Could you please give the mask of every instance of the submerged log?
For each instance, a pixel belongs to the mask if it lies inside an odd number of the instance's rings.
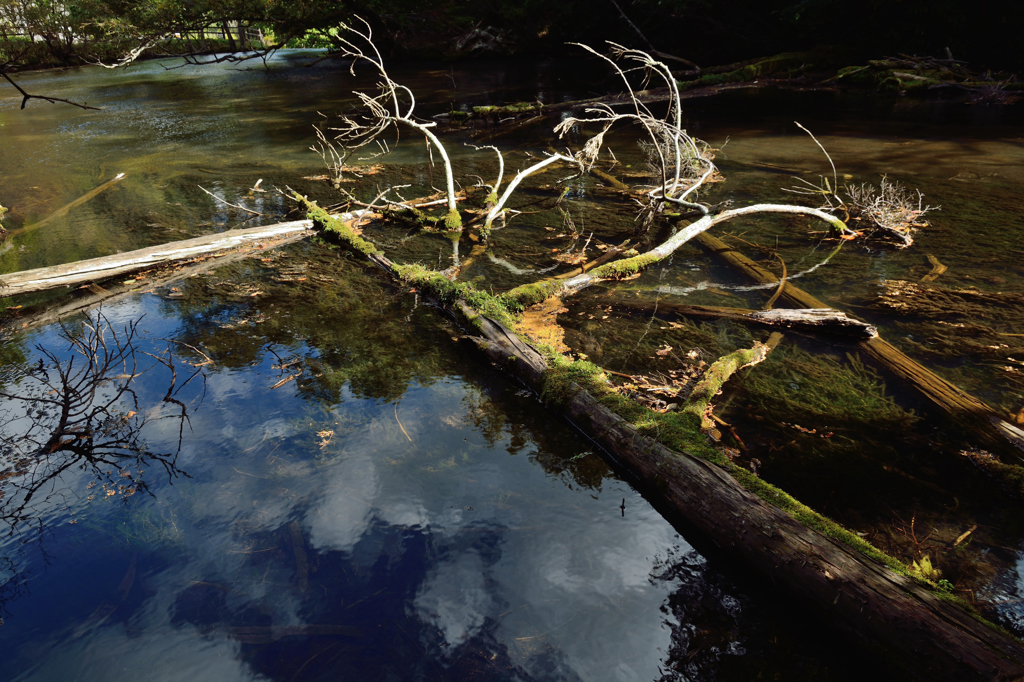
[[[128,252],[65,264],[23,271],[0,276],[0,296],[11,296],[98,281],[162,265],[166,265],[198,257],[226,253],[241,248],[259,248],[260,242],[274,240],[279,245],[300,239],[312,234],[312,220],[301,220],[240,230],[233,230]]]
[[[1024,451],[1024,431],[1010,424],[990,406],[925,368],[877,335],[859,343],[861,350],[889,371],[909,383],[922,395],[952,419],[971,431],[988,447],[1004,450],[1009,445]],[[739,270],[749,278],[760,283],[774,283],[779,280],[774,274],[758,265],[720,240],[702,232],[694,238],[697,242]],[[787,282],[782,291],[782,298],[799,307],[817,309],[830,307],[825,303]]]
[[[37,222],[23,227],[17,230],[11,231],[8,236],[13,237],[19,236],[33,231],[44,226],[58,218],[62,217],[76,207],[87,202],[99,194],[108,189],[122,180],[127,176],[123,173],[119,173],[117,176],[95,188],[77,199],[61,207],[48,216]]]
[[[967,611],[861,551],[831,538],[851,536],[786,495],[737,467],[710,461],[690,452],[672,450],[645,435],[587,391],[573,384],[559,407],[553,405],[605,450],[611,460],[636,480],[653,503],[706,536],[732,558],[861,644],[896,652],[910,670],[926,678],[957,680],[1024,679],[1024,644],[982,622]],[[544,357],[503,325],[469,306],[463,299],[449,295],[455,284],[449,282],[438,304],[467,321],[480,336],[467,337],[491,359],[532,388],[541,391],[549,368]],[[246,628],[231,631],[232,636],[244,641],[267,642],[294,635],[354,636],[358,632],[341,626],[300,626],[270,630]],[[326,229],[347,240],[353,249],[400,281],[408,266],[397,266],[339,221]],[[306,234],[311,220],[287,224],[297,234]],[[310,213],[319,220],[327,214],[314,206]],[[91,280],[110,270],[92,268]],[[142,251],[161,253],[170,247],[156,247]],[[61,267],[74,272],[79,263]],[[235,232],[253,233],[266,227]]]

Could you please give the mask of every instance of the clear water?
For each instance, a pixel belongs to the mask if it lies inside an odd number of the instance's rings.
[[[339,254],[301,243],[263,260],[234,265],[103,309],[115,329],[139,318],[138,357],[150,370],[135,380],[147,447],[155,454],[178,453],[170,471],[153,458],[129,469],[150,487],[130,495],[77,463],[40,493],[0,547],[2,679],[608,679],[853,679],[859,665],[787,613],[761,586],[735,583],[726,564],[699,552],[592,452],[592,446],[529,396],[458,349],[453,328],[435,311]],[[311,125],[350,106],[354,82],[340,65],[301,66],[310,55],[292,51],[264,71],[142,63],[126,73],[95,69],[22,75],[22,87],[101,105],[100,112],[29,103],[0,90],[0,197],[9,230],[31,225],[122,171],[128,178],[48,225],[7,242],[0,264],[6,272],[116,252],[235,227],[279,222],[291,209],[277,193],[248,190],[289,186],[331,203],[338,196],[313,176],[324,172],[312,151]],[[711,199],[784,199],[793,173],[812,180],[829,169],[816,146],[790,124],[794,113],[831,152],[841,173],[867,183],[888,172],[944,207],[910,251],[854,245],[799,282],[813,294],[864,314],[895,343],[913,342],[912,333],[867,307],[880,279],[926,273],[928,252],[950,265],[948,284],[1019,293],[1021,244],[1022,152],[1015,110],[915,108],[899,100],[858,100],[827,93],[755,93],[688,103],[691,130],[716,146],[726,181]],[[908,434],[874,433],[870,422],[844,435],[844,448],[822,451],[820,441],[795,443],[792,459],[766,460],[766,476],[881,543],[884,516],[956,508],[941,518],[955,538],[974,517],[986,524],[982,552],[1007,552],[981,580],[991,600],[1014,602],[1019,512],[968,475],[962,489],[950,483],[964,472],[926,459],[932,419]],[[568,340],[614,370],[650,365],[659,346],[721,350],[749,341],[752,333],[719,324],[682,332],[648,317],[595,310],[623,299],[659,301],[658,287],[703,287],[679,301],[757,307],[757,295],[694,247],[620,290],[596,288],[570,304]],[[421,94],[424,115],[468,104],[578,99],[603,88],[593,63],[403,67],[392,74]],[[727,228],[780,251],[792,272],[818,264],[826,251],[804,222],[768,221]],[[1004,410],[1021,408],[1021,390],[987,357],[924,360]],[[633,210],[581,179],[568,202],[575,219],[609,243],[631,235]],[[526,214],[493,238],[493,254],[522,266],[535,265],[559,213]],[[554,142],[547,119],[505,133],[487,126],[445,132],[454,140],[502,145],[514,167]],[[412,180],[411,197],[441,182],[408,135],[369,185]],[[768,428],[754,388],[724,411],[754,446],[769,451],[798,434]],[[44,347],[68,362],[59,328],[47,327],[4,343],[5,357],[35,366]],[[382,228],[374,235],[400,257],[444,263],[445,241]],[[147,354],[173,353],[181,381],[202,372],[177,395],[190,411],[182,439],[165,396],[171,373]],[[501,288],[534,278],[480,258],[462,276]],[[462,178],[495,173],[493,157],[451,144]],[[609,138],[623,169],[643,167],[631,132]],[[218,203],[196,186],[264,214],[255,218]],[[842,358],[847,350],[797,338],[794,343]],[[557,199],[557,191],[524,192],[522,203]],[[901,407],[922,407],[891,384]]]

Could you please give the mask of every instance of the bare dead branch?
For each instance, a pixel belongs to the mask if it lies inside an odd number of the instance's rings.
[[[37,95],[29,94],[14,81],[10,77],[6,71],[0,71],[0,73],[23,97],[20,109],[25,109],[25,108],[30,99],[38,99],[52,103],[64,103],[84,109],[89,110],[100,110],[100,108],[87,105],[87,103],[80,103],[65,99],[41,95]]]

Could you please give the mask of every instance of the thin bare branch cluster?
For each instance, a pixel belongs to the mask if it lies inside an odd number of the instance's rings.
[[[904,247],[912,245],[912,232],[917,228],[928,226],[927,222],[922,219],[925,214],[939,208],[923,204],[923,194],[919,191],[909,191],[898,182],[892,182],[884,175],[878,188],[867,184],[845,186],[854,219],[870,221],[874,226],[897,240],[900,246]]]
[[[579,125],[601,125],[600,132],[588,139],[581,150],[574,155],[578,163],[588,171],[597,160],[603,147],[604,137],[614,125],[620,122],[630,122],[640,125],[648,136],[643,146],[661,177],[661,183],[646,193],[652,205],[675,203],[707,214],[706,206],[687,200],[716,172],[712,151],[708,145],[691,137],[682,126],[682,111],[677,82],[668,66],[644,52],[609,42],[611,56],[603,54],[586,45],[576,44],[605,61],[611,66],[629,92],[633,107],[633,112],[621,113],[604,104],[586,109],[586,117],[565,117],[554,130],[561,138],[577,129]],[[653,79],[661,82],[670,90],[669,106],[664,116],[657,116],[636,96],[637,88],[632,79],[638,75],[641,79],[639,86],[647,89]]]
[[[451,163],[443,145],[430,129],[436,126],[436,122],[421,120],[415,117],[416,98],[409,88],[394,81],[386,71],[381,54],[373,42],[372,28],[367,21],[357,17],[361,27],[344,24],[335,39],[341,56],[351,58],[350,72],[354,77],[357,65],[369,64],[379,78],[376,95],[355,91],[364,112],[360,117],[344,116],[338,125],[330,130],[336,133],[334,139],[348,152],[376,143],[384,154],[389,150],[382,137],[388,130],[401,124],[415,129],[425,137],[433,150],[441,157],[445,170],[449,218],[445,221],[453,231],[461,231],[461,221],[457,210],[455,186]],[[327,153],[321,153],[329,167],[335,167],[339,153],[331,154],[332,147],[328,141]],[[321,139],[322,146],[326,139]]]
[[[689,135],[683,127],[681,100],[675,78],[668,67],[645,52],[610,43],[609,56],[583,44],[578,46],[609,64],[629,93],[628,110],[621,113],[606,103],[587,108],[585,117],[566,116],[553,130],[562,138],[580,133],[583,127],[596,128],[576,151],[550,152],[513,175],[499,195],[506,163],[501,151],[492,146],[476,147],[477,151],[492,150],[498,154],[500,173],[492,186],[479,179],[478,185],[490,188],[479,234],[487,239],[496,221],[505,217],[509,200],[526,178],[561,163],[574,167],[575,174],[561,181],[592,171],[605,146],[605,136],[619,122],[637,124],[646,132],[644,146],[661,181],[642,190],[644,201],[638,219],[645,232],[668,203],[699,212],[703,217],[641,257],[644,266],[666,257],[689,238],[726,220],[755,213],[781,213],[813,216],[830,224],[839,234],[854,234],[832,211],[836,206],[827,206],[825,211],[804,206],[777,204],[758,204],[713,215],[711,207],[697,200],[698,191],[712,180],[717,170],[713,160],[715,149]],[[456,205],[454,178],[449,158],[442,143],[430,129],[435,123],[416,120],[414,93],[391,79],[373,42],[371,28],[364,20],[360,28],[344,25],[335,39],[341,54],[352,59],[352,74],[358,64],[370,64],[379,79],[375,95],[357,92],[362,115],[343,116],[332,140],[318,128],[318,145],[314,148],[334,175],[338,187],[346,154],[376,142],[385,154],[389,149],[381,136],[393,126],[409,126],[426,137],[429,149],[441,155],[446,171],[448,215],[444,218],[442,231],[451,239],[453,259],[458,266],[458,247],[463,227]],[[643,103],[637,93],[656,81],[670,92],[668,108],[660,117]],[[561,288],[569,293],[601,279],[613,279],[619,276],[618,268],[609,266],[565,281]],[[404,207],[429,205],[417,200],[397,202],[387,196],[396,189],[388,187],[368,205],[348,194],[350,201],[371,210],[378,204]],[[573,255],[563,255],[575,264]],[[445,272],[457,273],[457,268]]]
[[[826,156],[832,169],[832,181],[822,175],[818,186],[802,178],[796,178],[800,185],[782,190],[791,193],[819,198],[822,202],[820,209],[834,214],[843,213],[847,220],[867,220],[886,237],[895,240],[899,247],[904,248],[913,244],[912,234],[915,229],[927,226],[927,222],[920,219],[928,212],[940,208],[923,205],[923,195],[920,191],[910,192],[899,183],[890,182],[884,175],[878,188],[865,183],[858,186],[847,183],[842,188],[848,200],[844,200],[841,194],[835,164],[825,148],[811,132],[798,122],[794,123],[809,135]],[[844,238],[852,238],[859,235],[861,231],[844,233]]]
[[[0,517],[9,523],[10,532],[32,517],[50,497],[70,494],[62,475],[75,469],[87,472],[101,482],[102,495],[126,497],[148,489],[144,476],[147,466],[158,463],[170,478],[182,474],[175,464],[189,413],[178,393],[203,372],[198,367],[180,384],[173,354],[154,355],[144,352],[170,371],[169,388],[159,404],[144,410],[132,382],[150,368],[140,369],[135,344],[138,324],[130,322],[119,333],[101,312],[74,330],[62,326],[60,338],[67,343],[64,360],[57,352],[38,345],[38,364],[15,364],[4,367],[0,397],[6,402],[0,406]],[[143,432],[146,425],[169,419],[179,423],[178,446],[173,452],[155,452],[149,448]]]

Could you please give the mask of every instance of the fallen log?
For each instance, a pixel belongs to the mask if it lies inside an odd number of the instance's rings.
[[[608,453],[616,466],[640,484],[645,496],[661,509],[666,508],[711,540],[720,550],[766,581],[860,644],[894,653],[921,679],[967,680],[1024,679],[1024,646],[1017,639],[980,622],[968,612],[885,565],[805,524],[810,510],[737,467],[714,463],[690,453],[673,451],[645,435],[586,390],[578,388],[566,406],[566,416]],[[496,322],[488,319],[473,342],[496,364],[539,391],[548,365],[542,356]],[[762,498],[732,477],[742,474],[751,488],[762,490]]]
[[[0,329],[22,331],[54,323],[96,307],[112,303],[137,294],[141,291],[150,292],[160,287],[198,275],[219,267],[255,256],[299,240],[303,235],[287,235],[283,238],[265,240],[225,253],[219,253],[212,256],[199,256],[193,259],[166,264],[131,274],[134,279],[117,282],[105,282],[103,288],[93,284],[78,288],[83,290],[80,296],[73,296],[71,300],[55,303],[49,300],[38,309],[18,310],[8,318],[0,322]]]
[[[869,339],[877,336],[877,330],[872,325],[850,318],[844,313],[831,308],[791,309],[778,309],[767,311],[756,311],[740,308],[677,304],[660,300],[656,303],[629,301],[628,306],[633,309],[648,312],[657,311],[681,316],[708,319],[726,319],[738,322],[763,326],[788,328],[865,339]]]
[[[636,103],[649,104],[669,101],[673,95],[667,87],[636,91],[632,95],[620,93],[592,98],[546,104],[538,102],[523,102],[502,106],[483,106],[473,107],[472,111],[453,110],[431,116],[435,121],[461,121],[486,118],[499,119],[530,114],[533,119],[573,109],[583,109],[599,105],[618,106],[635,106]],[[688,99],[712,96],[731,90],[757,88],[776,83],[776,80],[762,79],[754,82],[743,82],[700,85],[677,94],[680,99]]]
[[[162,265],[166,265],[202,256],[224,253],[243,247],[255,248],[263,240],[275,240],[276,246],[312,235],[310,219],[239,230],[233,230],[128,252],[65,264],[23,271],[0,276],[0,296],[9,296],[99,281]]]
[[[857,538],[761,480],[702,447],[674,450],[651,438],[599,400],[600,396],[571,382],[561,400],[551,403],[605,449],[611,459],[640,484],[648,498],[703,534],[730,556],[860,643],[889,650],[896,648],[910,670],[930,679],[1024,679],[1024,645],[898,571],[900,566]],[[420,286],[424,294],[432,294],[443,308],[456,313],[480,335],[468,338],[491,359],[540,393],[551,375],[546,359],[493,317],[497,313],[482,314],[458,294],[460,285],[431,274],[447,283],[443,289]],[[398,266],[339,221],[328,229],[395,279],[404,280],[409,274],[408,266]],[[270,633],[238,632],[241,637],[273,638],[293,634],[288,630]],[[307,233],[310,221],[296,221],[297,232]],[[347,635],[333,630],[324,634]]]
[[[899,571],[906,569],[865,542],[694,440],[692,449],[674,450],[651,438],[602,402],[601,397],[627,401],[607,388],[604,397],[574,382],[571,370],[555,375],[546,358],[493,316],[511,317],[492,297],[418,266],[397,266],[372,245],[301,197],[296,197],[323,228],[398,281],[414,283],[422,293],[476,332],[464,337],[496,364],[542,395],[553,385],[561,387],[558,398],[547,397],[550,408],[561,412],[604,449],[611,461],[638,483],[648,500],[703,534],[727,554],[857,642],[873,648],[896,652],[910,671],[924,678],[958,680],[1024,679],[1024,644]],[[642,410],[641,422],[651,418],[651,412],[630,402],[630,410]],[[481,306],[495,313],[481,314]],[[603,386],[596,377],[590,384]]]
[[[990,406],[920,365],[881,337],[877,336],[859,342],[860,349],[879,364],[910,384],[922,395],[953,420],[969,430],[987,447],[1005,452],[1009,445],[1024,451],[1024,431],[1008,422]],[[777,277],[715,237],[702,233],[695,236],[697,242],[756,282],[768,284],[778,282]],[[782,291],[782,298],[799,307],[819,309],[831,307],[787,281]],[[1012,491],[1015,495],[1024,496],[1024,488],[1018,482]]]

